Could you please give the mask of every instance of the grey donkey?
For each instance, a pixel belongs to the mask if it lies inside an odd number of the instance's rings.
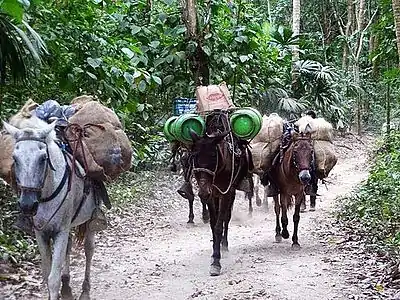
[[[91,180],[77,174],[71,167],[73,163],[68,155],[58,146],[55,131],[55,123],[50,125],[37,119],[39,126],[35,126],[36,129],[30,128],[19,129],[3,121],[4,128],[15,138],[15,145],[13,154],[16,185],[19,192],[18,204],[22,213],[31,220],[34,230],[41,258],[42,275],[47,286],[50,300],[59,299],[60,287],[62,299],[74,299],[70,285],[70,253],[72,244],[71,231],[74,227],[79,227],[79,232],[84,245],[86,260],[85,273],[80,300],[90,299],[90,269],[95,246],[95,227],[91,226],[92,217],[98,206]]]

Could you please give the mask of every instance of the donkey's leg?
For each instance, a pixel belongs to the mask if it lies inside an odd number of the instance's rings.
[[[251,197],[248,195],[246,195],[248,199],[248,216],[251,217],[252,217],[253,210],[252,201],[252,197]]]
[[[50,274],[52,258],[52,253],[50,243],[50,237],[42,232],[38,232],[36,231],[35,233],[39,251],[40,252],[41,262],[41,267],[43,279],[43,280],[47,285],[49,274]]]
[[[201,200],[202,206],[202,218],[204,223],[208,223],[210,219],[210,215],[208,210],[207,207],[206,202],[202,201]]]
[[[61,275],[62,267],[65,261],[67,250],[68,241],[69,235],[69,231],[62,231],[57,234],[54,239],[53,250],[53,254],[51,270],[48,280],[49,300],[55,300],[59,299],[59,294],[61,282]]]
[[[61,279],[62,283],[61,292],[61,296],[63,300],[74,300],[74,299],[70,285],[70,256],[72,245],[72,239],[71,235],[69,235],[67,249],[65,263],[63,267]]]
[[[193,197],[189,197],[188,201],[189,203],[189,219],[187,223],[194,223],[194,214],[193,210],[194,196]]]
[[[224,229],[223,227],[224,233],[223,231],[221,250],[224,251],[228,251],[228,230],[229,224],[231,217],[233,205],[235,197],[235,193],[233,193],[233,197],[232,195],[228,196],[232,198],[228,198],[233,200],[229,203],[229,207],[227,208],[226,213],[224,224]]]
[[[89,300],[90,298],[90,274],[92,259],[94,253],[95,243],[95,234],[94,232],[87,229],[86,229],[85,233],[84,248],[86,260],[85,269],[85,273],[84,280],[82,286],[82,292],[80,296],[79,300]]]
[[[280,198],[281,200],[281,204],[282,214],[281,221],[283,230],[282,231],[282,236],[284,239],[288,239],[289,237],[289,233],[287,228],[288,224],[287,209],[288,204],[291,199],[289,198],[292,196],[285,194],[281,194]]]
[[[312,185],[312,190],[310,198],[310,211],[315,211],[316,201],[316,197],[318,189],[318,179],[315,179]]]
[[[213,246],[212,263],[210,267],[210,276],[219,276],[221,268],[220,261],[221,256],[220,252],[220,248],[222,231],[222,223],[220,219],[216,205],[218,205],[218,199],[210,199],[208,207],[210,215],[210,225],[213,235]],[[220,235],[218,232],[217,223],[220,227]]]
[[[264,192],[263,205],[266,211],[268,211],[268,186],[264,186]]]
[[[257,206],[261,206],[262,202],[260,197],[259,194],[259,177],[257,174],[256,177],[254,181],[254,191],[256,198],[256,204]]]
[[[281,207],[279,201],[279,196],[277,195],[275,196],[273,196],[274,202],[274,207],[276,218],[276,230],[275,241],[279,243],[280,242],[282,241],[281,229],[280,222],[280,213]]]
[[[296,197],[295,211],[293,217],[294,226],[294,230],[292,238],[293,244],[292,243],[292,248],[296,250],[300,249],[300,245],[298,242],[298,228],[300,217],[300,208],[302,201],[304,201],[305,196],[306,195],[302,194],[297,196]]]

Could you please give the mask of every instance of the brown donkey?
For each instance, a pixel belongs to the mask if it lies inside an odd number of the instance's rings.
[[[221,242],[222,244],[222,250],[228,250],[228,227],[231,217],[231,213],[235,197],[235,191],[241,181],[247,176],[249,169],[252,169],[250,153],[244,143],[235,138],[228,130],[224,132],[200,137],[194,132],[190,132],[194,141],[191,153],[191,159],[193,167],[193,172],[199,188],[198,194],[200,198],[208,207],[210,218],[210,225],[213,237],[213,246],[212,263],[210,267],[210,276],[216,276],[220,275],[221,269],[220,258],[221,260]]]
[[[305,133],[292,133],[291,140],[281,157],[279,162],[274,166],[270,172],[269,177],[272,184],[276,186],[280,194],[280,199],[276,196],[274,197],[275,203],[276,225],[276,241],[280,242],[282,238],[286,239],[289,238],[288,226],[287,209],[293,205],[293,195],[295,200],[295,209],[293,217],[294,226],[294,230],[292,238],[293,243],[292,247],[299,250],[300,246],[298,242],[298,228],[300,217],[300,207],[305,198],[305,188],[310,182],[313,162],[314,152],[311,139],[311,135],[308,131]],[[281,209],[282,213],[281,222],[282,224],[282,232],[279,218]]]

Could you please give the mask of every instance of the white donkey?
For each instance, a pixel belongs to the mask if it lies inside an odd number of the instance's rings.
[[[69,282],[70,253],[72,240],[70,234],[73,227],[79,226],[80,232],[84,238],[84,247],[86,259],[85,275],[80,300],[90,299],[90,270],[92,258],[94,251],[94,233],[88,225],[93,212],[96,207],[94,193],[91,182],[81,176],[76,172],[71,172],[71,160],[56,143],[55,124],[50,125],[36,118],[36,129],[28,128],[19,129],[4,122],[4,128],[15,138],[15,145],[13,154],[16,183],[20,194],[18,204],[23,214],[32,219],[34,230],[41,257],[42,274],[47,285],[50,300],[59,299],[60,286],[62,281],[61,295],[62,299],[74,300]]]

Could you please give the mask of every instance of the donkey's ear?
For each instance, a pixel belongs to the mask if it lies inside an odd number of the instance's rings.
[[[308,123],[305,128],[304,133],[307,134],[309,133],[310,135],[312,131],[312,129],[309,123]]]
[[[194,130],[190,129],[189,132],[190,135],[193,141],[194,142],[198,141],[200,138],[200,137]]]
[[[310,125],[311,124],[307,124],[304,131],[304,136],[308,138],[311,138],[312,129]]]
[[[48,136],[50,132],[52,132],[55,128],[57,121],[54,121],[45,128],[40,131],[39,132],[39,136],[44,139]]]
[[[15,138],[16,139],[18,138],[21,132],[21,130],[4,121],[2,121],[5,131]]]

